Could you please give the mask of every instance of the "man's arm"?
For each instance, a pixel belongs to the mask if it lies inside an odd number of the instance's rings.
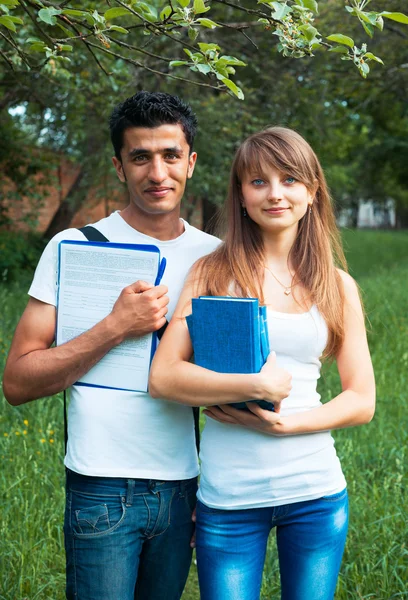
[[[17,327],[8,356],[3,379],[3,392],[10,405],[17,405],[42,397],[52,395],[70,386],[87,372],[111,349],[127,338],[138,337],[157,330],[164,325],[168,302],[167,287],[162,285],[154,287],[150,284],[138,281],[122,291],[111,312],[108,316],[89,330],[76,338],[60,346],[51,347],[54,341],[56,324],[56,308],[31,297]]]

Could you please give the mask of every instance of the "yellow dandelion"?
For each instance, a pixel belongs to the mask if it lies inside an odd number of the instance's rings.
[[[19,436],[20,434],[20,432],[19,431],[15,431],[15,435]]]
[[[26,435],[27,435],[27,430],[23,430],[23,434]]]
[[[50,430],[49,433],[49,435],[54,435],[54,430]]]
[[[54,443],[54,439],[50,439],[49,441],[50,443]]]
[[[28,426],[29,423],[27,419],[24,419],[23,424],[24,422],[24,425]]]
[[[37,455],[40,455],[42,453],[40,451],[36,451]]]
[[[5,432],[4,435],[4,437],[8,437],[9,435],[9,434]]]
[[[43,438],[39,441],[41,441],[41,443],[45,443],[47,441]]]

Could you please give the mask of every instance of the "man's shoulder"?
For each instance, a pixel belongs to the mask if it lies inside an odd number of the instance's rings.
[[[189,235],[189,239],[198,244],[204,244],[210,247],[215,248],[222,242],[219,238],[215,236],[205,232],[187,223],[188,227],[187,231]]]

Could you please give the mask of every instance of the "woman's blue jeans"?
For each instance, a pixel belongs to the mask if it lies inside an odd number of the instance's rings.
[[[67,588],[66,595],[69,600],[180,600],[188,574],[192,552],[190,542],[194,527],[191,517],[196,502],[197,478],[183,481],[161,481],[142,479],[121,479],[83,476],[67,470],[67,493],[64,529],[67,566]]]
[[[269,533],[276,526],[277,544],[280,569],[282,600],[333,600],[347,533],[348,521],[348,506],[347,489],[339,493],[314,500],[273,507],[241,510],[222,510],[210,508],[200,502],[197,503],[196,543],[198,573],[202,600],[259,600],[263,570]]]

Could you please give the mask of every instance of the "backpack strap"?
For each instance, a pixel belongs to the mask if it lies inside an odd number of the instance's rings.
[[[79,229],[87,239],[88,241],[95,242],[109,242],[109,241],[99,230],[92,226],[88,225],[83,227]]]
[[[87,239],[88,241],[95,242],[110,242],[99,230],[92,226],[88,225],[78,229],[80,230]],[[200,411],[199,407],[193,407],[194,427],[197,452],[199,454],[200,446],[200,429],[199,427]],[[64,431],[65,451],[65,455],[67,451],[68,434],[67,417],[66,389],[64,391]],[[167,321],[157,332],[158,339],[161,339],[168,325]]]

